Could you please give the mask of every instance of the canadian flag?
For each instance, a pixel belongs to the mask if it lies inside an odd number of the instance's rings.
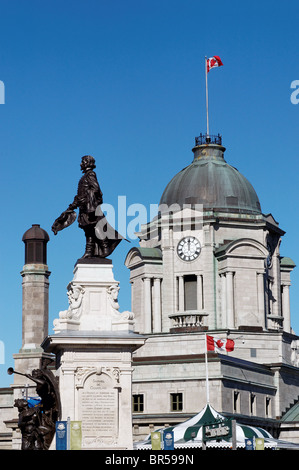
[[[222,339],[207,335],[206,337],[207,345],[207,351],[225,352],[224,351],[230,352],[234,350],[234,341],[230,339]]]
[[[206,60],[207,64],[207,72],[209,72],[211,68],[223,66],[223,64],[219,56],[214,56],[210,58],[209,58]]]

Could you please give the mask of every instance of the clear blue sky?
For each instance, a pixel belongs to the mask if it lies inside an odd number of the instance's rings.
[[[81,155],[90,154],[96,158],[98,177],[106,202],[117,206],[118,196],[127,196],[127,206],[137,202],[147,207],[158,202],[167,183],[180,170],[191,162],[195,135],[206,131],[204,56],[219,55],[225,65],[209,74],[210,132],[222,133],[226,160],[246,176],[256,189],[264,213],[271,213],[286,233],[281,246],[281,255],[289,256],[298,264],[298,153],[299,106],[291,103],[291,82],[299,79],[298,52],[298,2],[249,1],[149,0],[53,0],[46,2],[34,0],[1,0],[0,7],[0,79],[5,85],[5,104],[0,105],[0,153],[1,177],[0,340],[5,344],[5,364],[0,366],[0,387],[12,382],[6,373],[7,367],[14,365],[12,355],[21,348],[22,294],[20,273],[24,263],[23,233],[36,222],[49,233],[48,258],[50,277],[50,334],[53,320],[67,306],[66,287],[72,276],[73,265],[84,249],[84,234],[75,224],[55,237],[50,230],[53,220],[72,202],[80,175]],[[120,310],[130,310],[129,271],[123,266],[126,253],[137,241],[122,242],[112,256],[116,280],[120,281]],[[298,300],[299,277],[299,267],[293,272],[291,293],[292,327],[299,333]]]

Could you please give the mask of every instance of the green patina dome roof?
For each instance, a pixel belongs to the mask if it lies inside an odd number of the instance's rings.
[[[223,155],[225,148],[220,145],[212,144],[205,144],[193,147],[194,157],[193,162],[173,177],[166,187],[163,193],[160,201],[160,205],[166,204],[168,206],[177,204],[181,207],[186,204],[203,204],[205,209],[211,209],[231,211],[236,211],[242,213],[261,214],[261,206],[257,195],[254,189],[248,180],[235,168],[231,166],[224,160]]]

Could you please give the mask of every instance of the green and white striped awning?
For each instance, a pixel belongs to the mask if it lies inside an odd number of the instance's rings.
[[[165,432],[170,431],[174,431],[174,444],[175,448],[187,448],[202,447],[202,432],[204,424],[212,424],[220,419],[225,419],[225,417],[218,413],[214,408],[207,404],[202,411],[186,421],[175,426],[159,430]],[[277,440],[273,438],[271,434],[262,428],[249,426],[236,423],[236,437],[237,447],[245,447],[245,439],[258,438],[264,438],[264,446],[269,448],[295,448],[299,449],[299,445]],[[221,438],[221,439],[207,441],[206,446],[209,447],[231,447],[232,445],[231,438]],[[141,442],[135,443],[134,448],[138,450],[145,449],[151,449],[151,436],[149,435],[145,441]]]

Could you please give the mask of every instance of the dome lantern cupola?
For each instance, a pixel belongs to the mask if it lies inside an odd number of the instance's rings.
[[[25,245],[25,265],[30,264],[47,264],[47,244],[49,240],[49,236],[47,232],[41,228],[39,224],[33,224],[32,227],[25,232],[22,239]]]
[[[195,146],[192,150],[194,154],[193,162],[188,166],[175,175],[165,188],[160,201],[160,205],[168,205],[177,204],[181,207],[188,204],[202,204],[205,210],[221,210],[231,212],[254,214],[261,214],[261,206],[257,195],[254,189],[248,180],[235,168],[231,166],[225,161],[224,156],[225,149],[222,145],[222,139],[220,135],[214,136],[201,135],[195,139]]]

